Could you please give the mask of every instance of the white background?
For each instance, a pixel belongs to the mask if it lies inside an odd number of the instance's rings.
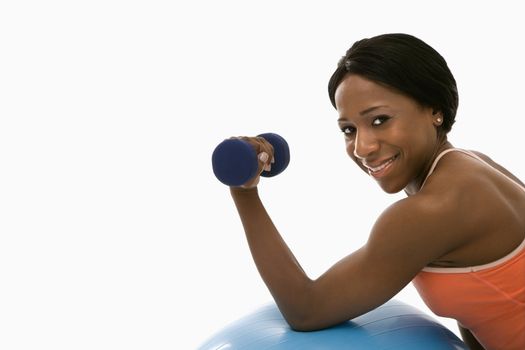
[[[517,174],[525,177],[523,126],[524,24],[516,2],[326,1],[101,1],[2,1],[0,11],[0,349],[193,349],[228,323],[271,300],[252,263],[228,189],[213,177],[210,154],[218,143],[229,136],[276,132],[287,138],[293,155],[288,170],[277,178],[263,180],[259,189],[269,212],[306,271],[312,278],[363,244],[377,215],[389,204],[403,196],[385,194],[346,157],[342,136],[336,126],[337,114],[330,105],[325,86],[338,60],[355,40],[388,32],[407,32],[424,40],[444,55],[457,79],[461,104],[450,140],[457,146],[483,151]],[[410,285],[396,297],[429,313]],[[455,322],[439,319],[455,331]]]

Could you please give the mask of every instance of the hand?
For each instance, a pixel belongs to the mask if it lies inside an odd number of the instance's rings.
[[[258,168],[257,175],[244,184],[238,187],[245,189],[256,188],[260,180],[260,176],[263,171],[271,171],[271,164],[275,162],[274,155],[274,149],[272,145],[262,137],[244,137],[233,137],[234,139],[237,138],[247,142],[251,144],[254,148],[256,152],[258,161]]]

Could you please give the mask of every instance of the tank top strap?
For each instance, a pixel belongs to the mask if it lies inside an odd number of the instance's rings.
[[[429,171],[426,176],[420,189],[422,189],[427,181],[429,177],[434,171],[438,163],[443,156],[450,152],[455,151],[464,151],[456,148],[450,148],[448,149],[447,149],[438,154],[438,155],[433,162]]]
[[[433,173],[438,163],[442,157],[448,153],[455,151],[468,155],[478,160],[489,167],[505,177],[520,187],[525,192],[525,187],[504,173],[494,167],[490,164],[474,153],[470,151],[458,148],[450,148],[445,150],[438,154],[433,163],[427,175],[426,176],[421,188],[422,189],[430,175]]]

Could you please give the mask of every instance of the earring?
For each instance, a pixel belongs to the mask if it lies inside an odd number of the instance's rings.
[[[439,116],[436,120],[436,121],[439,126],[442,122],[442,118],[440,117]]]

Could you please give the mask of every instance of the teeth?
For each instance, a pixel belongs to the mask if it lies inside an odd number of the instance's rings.
[[[369,171],[373,173],[378,172],[383,169],[391,163],[392,163],[395,158],[394,156],[393,158],[391,158],[382,164],[377,167],[373,168],[374,167],[368,167],[369,169]]]

